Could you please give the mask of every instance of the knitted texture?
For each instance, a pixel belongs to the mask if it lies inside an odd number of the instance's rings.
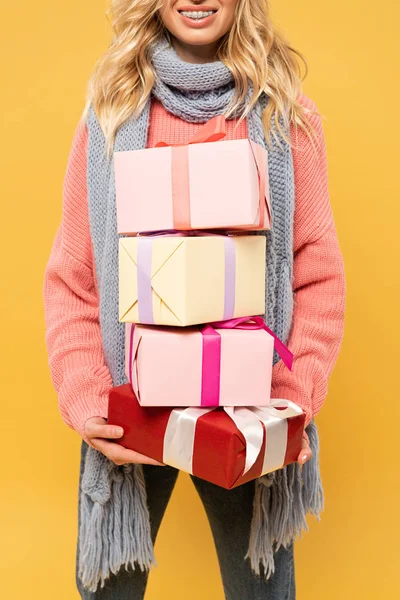
[[[71,156],[79,155],[77,159],[69,163],[65,182],[63,222],[58,233],[46,274],[45,292],[49,355],[55,385],[59,392],[61,412],[67,423],[82,433],[87,416],[108,415],[106,390],[125,381],[122,325],[117,322],[117,245],[113,165],[104,156],[104,137],[92,110],[87,125],[79,128]],[[319,408],[326,393],[327,380],[337,356],[341,340],[344,306],[344,272],[327,194],[325,157],[320,120],[315,120],[321,143],[315,152],[305,135],[300,133],[294,153],[294,174],[290,146],[283,144],[282,151],[275,144],[269,153],[273,230],[268,233],[266,318],[269,325],[290,347],[295,354],[294,372],[288,374],[274,356],[273,395],[297,401],[306,409],[308,423]],[[82,486],[79,573],[85,586],[93,590],[112,572],[116,573],[123,564],[149,566],[153,559],[141,467],[117,467],[92,447],[88,449]],[[318,441],[315,427],[312,422],[307,429],[314,456],[301,470],[296,463],[261,479],[257,483],[249,556],[256,571],[262,563],[268,577],[273,571],[273,546],[287,543],[306,526],[305,515],[308,510],[317,515],[322,507],[322,491],[318,470]],[[220,108],[210,111],[218,96],[228,101],[228,70],[220,63],[189,66],[181,61],[167,48],[156,54],[157,81],[154,92],[168,110],[190,122],[201,122],[221,112]],[[118,131],[115,150],[125,150],[150,146],[160,139],[175,143],[185,143],[198,126],[184,123],[153,100],[149,132],[150,102],[138,119],[129,121]],[[248,136],[265,146],[261,122],[262,106],[258,106],[248,117]],[[245,125],[228,121],[228,139],[246,136]],[[88,231],[84,160],[87,153],[90,235]],[[207,114],[199,108],[202,96],[206,105],[213,68],[214,82]],[[127,515],[128,537],[124,525],[115,526],[115,511]],[[293,231],[294,181],[296,185],[296,217]],[[201,73],[206,75],[199,77],[203,89],[193,92],[197,84],[196,72]],[[80,372],[82,351],[86,355]],[[186,74],[180,74],[179,63]]]
[[[53,383],[58,393],[60,411],[67,424],[77,430],[83,436],[84,421],[95,413],[104,416],[108,401],[108,393],[112,383],[111,374],[105,361],[99,324],[99,299],[96,287],[92,244],[89,231],[86,174],[87,170],[87,131],[80,125],[73,142],[64,181],[62,221],[55,238],[50,258],[45,272],[44,289],[46,328],[46,340]]]
[[[216,115],[224,113],[233,97],[234,90],[232,73],[219,61],[200,65],[191,63],[183,62],[174,50],[166,43],[161,43],[153,53],[152,59],[156,75],[153,90],[154,95],[161,100],[166,109],[188,122],[204,122]]]

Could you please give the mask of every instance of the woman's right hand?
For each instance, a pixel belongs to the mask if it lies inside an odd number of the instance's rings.
[[[103,417],[90,417],[85,423],[85,434],[93,446],[113,462],[117,465],[122,465],[127,463],[142,464],[146,464],[158,466],[165,466],[164,464],[157,461],[132,450],[124,448],[123,446],[110,440],[122,437],[124,432],[122,428],[114,425],[109,425]]]

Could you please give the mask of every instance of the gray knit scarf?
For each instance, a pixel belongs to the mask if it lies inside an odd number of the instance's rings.
[[[98,451],[82,442],[86,446],[85,463],[80,489],[78,560],[78,574],[84,586],[91,592],[102,586],[111,573],[117,573],[123,565],[148,569],[154,560],[143,473],[141,465],[117,466]],[[94,249],[95,265],[100,297],[100,320],[105,357],[115,386],[126,383],[124,364],[124,325],[118,322],[118,244],[113,163],[105,156],[105,139],[92,106],[88,116],[88,195],[90,226]],[[259,574],[261,564],[267,579],[274,571],[274,551],[282,545],[286,546],[307,527],[306,516],[308,511],[318,516],[323,507],[323,493],[319,474],[317,429],[312,421],[307,430],[314,456],[302,467],[295,463],[256,480],[253,515],[248,554],[253,570]],[[274,138],[269,151],[270,188],[272,199],[272,231],[258,233],[267,236],[267,258],[266,271],[267,289],[265,317],[268,325],[283,341],[287,342],[292,321],[293,305],[292,281],[293,251],[294,179],[291,148],[283,139],[279,145]],[[224,64],[218,61],[204,64],[191,64],[183,61],[164,39],[153,49],[152,60],[156,75],[153,93],[171,113],[191,122],[201,123],[225,111],[234,93],[233,75]],[[146,148],[150,108],[150,98],[139,117],[131,119],[118,129],[114,148],[117,151]],[[246,120],[250,138],[267,148],[262,125],[262,111],[268,99],[263,95]],[[274,364],[280,359],[275,352]]]

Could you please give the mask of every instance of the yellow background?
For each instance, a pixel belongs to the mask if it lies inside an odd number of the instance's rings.
[[[348,296],[345,341],[329,387],[329,396],[317,420],[322,438],[321,460],[327,507],[320,523],[310,518],[310,531],[296,546],[297,595],[300,600],[393,600],[399,597],[399,420],[398,366],[395,355],[399,341],[399,137],[398,28],[400,12],[399,0],[334,0],[275,0],[275,15],[295,46],[305,53],[311,69],[304,88],[327,118],[325,125],[329,156],[330,191],[348,279]],[[8,599],[71,600],[78,597],[74,581],[78,469],[80,439],[61,420],[47,370],[41,293],[43,272],[60,215],[62,181],[72,137],[84,100],[85,86],[93,63],[106,46],[109,34],[104,19],[105,0],[21,1],[1,4],[1,198],[1,403],[1,517],[0,595]],[[181,476],[164,522],[156,548],[159,567],[151,575],[146,600],[223,599],[214,549],[203,510],[187,476]]]

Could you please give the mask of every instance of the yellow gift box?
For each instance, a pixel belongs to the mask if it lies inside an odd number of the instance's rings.
[[[119,321],[126,322],[178,326],[187,326],[226,319],[264,314],[265,308],[266,236],[235,236],[203,235],[198,237],[177,235],[123,237],[119,239]]]

